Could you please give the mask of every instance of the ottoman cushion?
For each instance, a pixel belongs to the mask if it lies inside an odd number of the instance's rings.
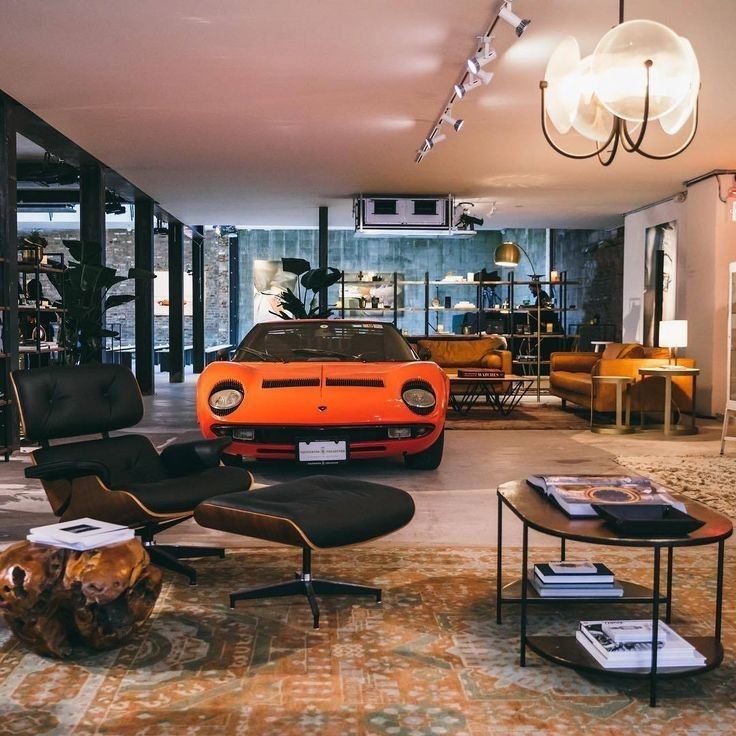
[[[210,498],[197,506],[194,515],[198,523],[206,527],[267,540],[311,548],[327,548],[359,543],[379,537],[401,528],[411,520],[415,510],[413,500],[409,494],[397,488],[369,482],[330,476],[317,475],[256,490],[231,493]]]

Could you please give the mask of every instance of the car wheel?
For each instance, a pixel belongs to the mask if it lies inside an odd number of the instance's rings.
[[[407,466],[414,469],[433,470],[439,467],[443,457],[444,439],[444,428],[436,441],[427,449],[419,453],[411,455],[405,455],[404,460]]]

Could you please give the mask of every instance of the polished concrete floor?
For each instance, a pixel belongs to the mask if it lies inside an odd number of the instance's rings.
[[[394,485],[411,493],[416,503],[416,515],[411,524],[377,544],[421,543],[441,545],[454,544],[487,546],[495,545],[497,521],[496,489],[499,484],[535,473],[619,472],[621,468],[614,460],[615,456],[699,454],[717,451],[720,435],[720,423],[701,419],[699,435],[666,440],[661,432],[649,431],[633,435],[618,436],[594,434],[587,431],[551,430],[454,430],[446,432],[444,459],[437,471],[408,470],[401,460],[364,461],[329,469],[329,473]],[[194,423],[194,376],[189,375],[184,385],[159,382],[156,396],[147,400],[147,416],[144,427],[156,441],[154,431],[181,438],[196,430]],[[264,543],[200,529],[191,521],[160,537],[190,543],[218,542],[233,546]],[[252,468],[258,483],[269,484],[299,477],[306,468],[292,464],[258,462]],[[504,544],[520,544],[520,525],[510,515],[504,527]],[[557,545],[553,538],[533,535],[536,544]],[[559,404],[556,398],[546,398],[552,403]]]

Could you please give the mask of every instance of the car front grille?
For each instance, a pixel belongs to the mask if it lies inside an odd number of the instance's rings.
[[[293,387],[307,387],[320,386],[320,377],[307,377],[305,378],[295,378],[273,379],[263,379],[262,384],[262,389],[292,388]]]
[[[269,426],[239,425],[214,425],[211,430],[218,436],[232,436],[233,429],[254,429],[254,439],[246,442],[253,443],[294,446],[297,440],[306,439],[318,439],[322,437],[334,437],[345,438],[351,443],[397,441],[388,437],[388,428],[399,426],[404,427],[411,426],[412,437],[421,437],[431,433],[434,428],[433,424],[418,424],[414,425],[380,425],[319,427],[311,426]]]

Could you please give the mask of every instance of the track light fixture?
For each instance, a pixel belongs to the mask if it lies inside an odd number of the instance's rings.
[[[483,68],[496,59],[498,55],[493,46],[494,37],[492,34],[500,18],[516,29],[516,35],[520,37],[531,20],[521,19],[512,11],[512,0],[504,0],[496,14],[490,27],[485,34],[477,37],[478,42],[475,53],[468,58],[459,80],[454,86],[451,95],[440,116],[436,119],[422,145],[415,155],[415,162],[420,163],[437,142],[445,139],[444,134],[438,133],[442,124],[452,125],[456,132],[463,128],[464,120],[452,118],[452,106],[455,101],[464,99],[469,92],[482,85],[489,85],[495,75]]]
[[[451,110],[447,110],[441,117],[441,121],[453,127],[455,131],[459,132],[462,127],[464,123],[464,119],[456,119],[451,116]]]
[[[532,22],[528,19],[522,19],[512,11],[512,0],[508,0],[504,4],[499,12],[499,17],[514,28],[517,36],[521,37],[527,26]]]

